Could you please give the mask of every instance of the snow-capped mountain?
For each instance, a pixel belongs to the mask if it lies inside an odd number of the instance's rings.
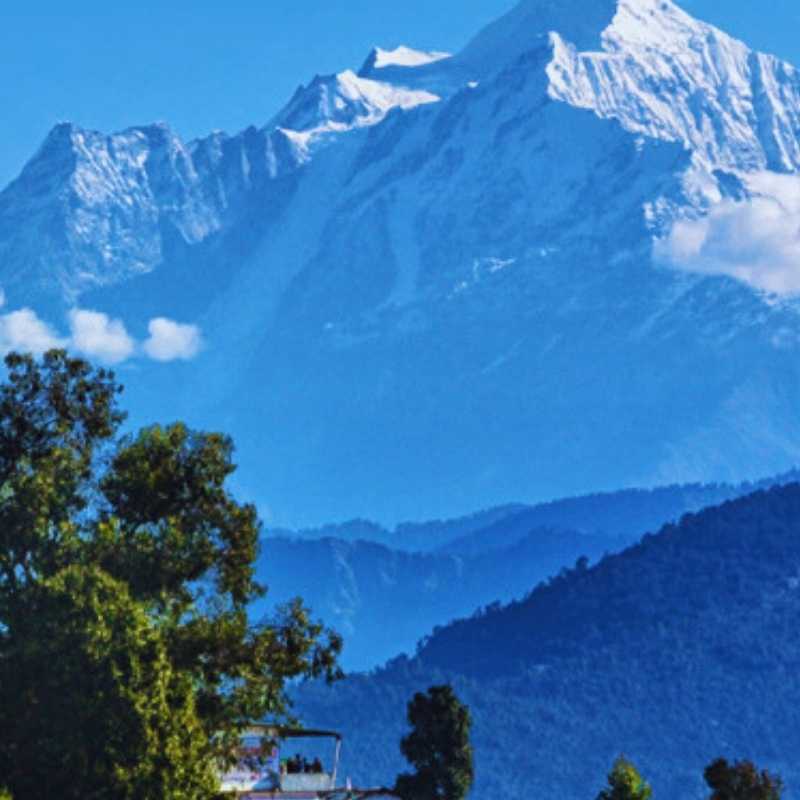
[[[660,0],[622,3],[612,24],[602,34],[602,50],[582,53],[556,33],[550,35],[554,58],[547,68],[550,97],[577,107],[590,109],[602,117],[617,119],[627,130],[653,138],[681,142],[707,164],[735,169],[793,171],[800,163],[800,153],[796,136],[800,122],[800,77],[795,69],[771,56],[758,53],[710,26],[699,24],[675,7],[664,9]]]
[[[285,518],[303,522],[362,513],[385,518],[442,514],[491,503],[658,481],[749,477],[785,469],[799,458],[800,317],[794,296],[800,285],[800,76],[794,68],[694,19],[668,0],[525,0],[455,53],[373,49],[359,71],[313,78],[263,127],[186,143],[162,124],[106,135],[60,124],[0,199],[0,281],[11,304],[54,308],[54,301],[101,310],[135,324],[154,315],[171,315],[201,325],[206,345],[203,355],[178,370],[184,393],[173,391],[177,373],[140,365],[129,390],[137,410],[231,430],[240,445],[242,489]]]

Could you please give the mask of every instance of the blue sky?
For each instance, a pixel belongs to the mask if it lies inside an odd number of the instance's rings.
[[[135,124],[165,119],[187,139],[219,127],[232,132],[252,124],[263,124],[288,98],[298,84],[318,74],[359,66],[372,45],[392,46],[402,43],[423,48],[457,50],[483,25],[513,6],[513,0],[302,0],[168,0],[138,0],[137,4],[90,0],[66,3],[61,0],[6,0],[0,19],[0,107],[4,109],[0,138],[0,186],[14,177],[54,123],[65,119],[100,130],[116,130]],[[684,0],[683,7],[755,45],[800,64],[800,8],[796,0]]]

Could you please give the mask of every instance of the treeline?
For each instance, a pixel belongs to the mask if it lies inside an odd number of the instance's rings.
[[[781,778],[764,769],[760,770],[750,761],[746,760],[730,763],[725,758],[717,758],[704,769],[703,778],[711,791],[710,800],[780,800],[783,788],[783,784]],[[619,756],[608,776],[607,786],[597,796],[597,800],[649,800],[652,796],[652,789],[649,783],[644,779],[635,765],[623,756]]]

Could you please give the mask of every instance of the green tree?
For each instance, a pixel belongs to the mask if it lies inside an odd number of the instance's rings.
[[[66,799],[104,797],[200,800],[215,794],[217,769],[230,758],[242,727],[252,719],[289,720],[286,681],[300,677],[336,677],[340,638],[315,622],[299,601],[281,610],[271,624],[251,627],[245,606],[264,591],[253,579],[260,529],[254,507],[237,503],[224,486],[233,469],[231,441],[223,435],[192,432],[180,424],[145,429],[135,436],[120,437],[119,387],[110,373],[53,350],[37,361],[27,356],[7,356],[7,379],[0,387],[0,777],[13,800],[44,798],[55,786]]]
[[[156,798],[191,798],[209,796],[216,791],[217,774],[207,752],[190,676],[175,670],[170,663],[165,636],[152,624],[143,606],[132,599],[127,586],[96,567],[75,565],[27,590],[28,618],[15,625],[17,648],[10,655],[15,671],[3,672],[3,700],[14,692],[27,701],[14,704],[15,717],[3,719],[5,745],[14,748],[13,757],[6,760],[4,777],[16,797],[37,797],[57,779],[71,797],[76,783],[83,797]]]
[[[398,776],[394,791],[403,800],[462,800],[469,793],[474,779],[473,752],[470,742],[471,717],[468,708],[462,704],[450,686],[433,686],[425,693],[417,693],[408,704],[407,717],[412,730],[401,740],[401,752],[415,769],[415,773],[406,773]]]
[[[771,775],[767,770],[759,770],[751,761],[745,761],[730,763],[722,757],[712,762],[704,771],[704,778],[712,791],[711,800],[780,800],[783,787],[780,777]]]
[[[619,756],[616,760],[608,777],[608,786],[598,794],[597,800],[649,800],[652,794],[652,790],[650,786],[643,778],[635,766],[623,756]]]

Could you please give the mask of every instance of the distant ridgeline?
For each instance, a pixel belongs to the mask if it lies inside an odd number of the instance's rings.
[[[624,752],[652,779],[655,797],[679,799],[703,796],[702,768],[715,757],[748,758],[785,777],[788,797],[800,797],[800,637],[800,484],[790,484],[749,495],[684,518],[593,567],[581,565],[539,586],[522,600],[443,627],[422,643],[415,658],[400,657],[371,674],[352,677],[332,688],[308,685],[298,692],[297,713],[319,725],[338,725],[350,740],[345,771],[375,782],[396,773],[399,765],[393,745],[402,731],[403,703],[411,691],[448,679],[473,710],[477,761],[476,798],[518,800],[551,795],[577,800],[595,796],[614,757]]]
[[[257,619],[276,605],[300,594],[314,611],[345,636],[344,666],[348,669],[370,669],[403,652],[412,654],[418,641],[438,626],[496,602],[507,602],[522,597],[543,580],[575,565],[582,556],[592,563],[607,553],[617,552],[651,531],[688,513],[768,486],[800,480],[800,473],[791,473],[755,484],[729,485],[722,484],[673,486],[649,490],[629,490],[562,500],[532,507],[510,505],[479,512],[460,519],[399,526],[393,531],[363,520],[307,531],[274,533],[265,540],[258,577],[271,588],[268,597],[251,611]]]

